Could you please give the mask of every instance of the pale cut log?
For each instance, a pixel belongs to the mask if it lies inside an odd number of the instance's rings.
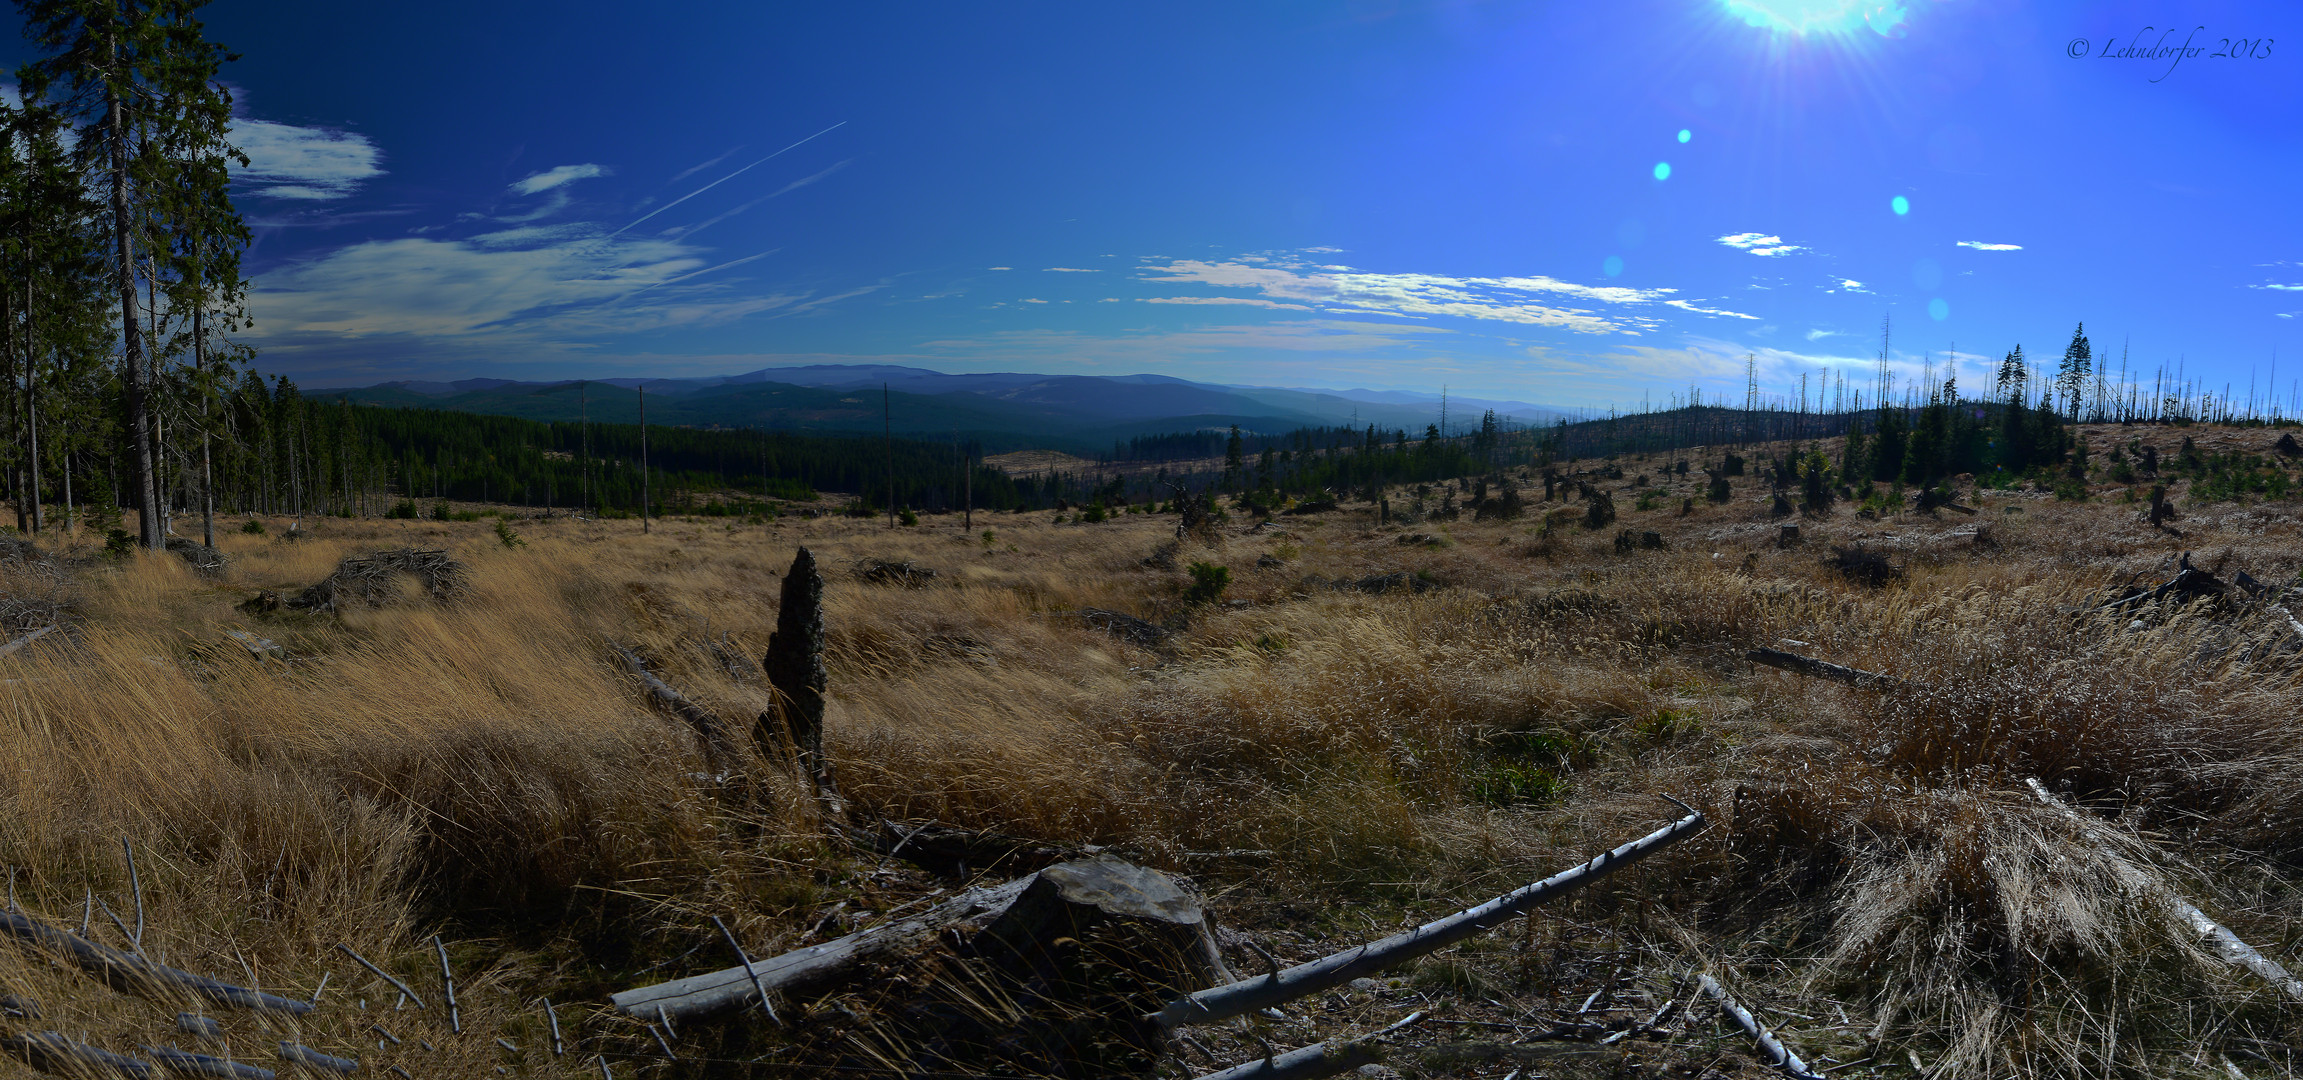
[[[910,949],[948,928],[1006,910],[1032,879],[1025,878],[990,887],[971,888],[920,914],[872,927],[823,943],[714,972],[612,994],[611,1003],[623,1013],[646,1020],[656,1020],[660,1011],[676,1020],[750,1006],[759,999],[758,986],[772,992],[792,992],[825,985],[847,975],[869,959]]]
[[[1702,991],[1716,1001],[1722,1009],[1757,1044],[1763,1061],[1794,1080],[1822,1080],[1773,1032],[1762,1024],[1719,983],[1711,975],[1703,974],[1697,979]]]
[[[1892,676],[1852,668],[1792,653],[1763,647],[1747,651],[1746,660],[1799,674],[1835,681],[1858,687],[1888,689],[1902,685],[1902,680]]]
[[[153,1076],[154,1070],[149,1063],[78,1042],[54,1031],[13,1035],[0,1039],[0,1049],[41,1071],[72,1077],[131,1077],[140,1080]]]
[[[1203,1075],[1197,1080],[1302,1080],[1329,1076],[1379,1062],[1384,1058],[1383,1040],[1388,1036],[1422,1019],[1425,1013],[1418,1011],[1376,1033],[1348,1040],[1332,1040]]]
[[[53,623],[31,631],[4,644],[0,644],[0,657],[10,655],[59,628],[58,624]]]
[[[2186,925],[2203,939],[2210,951],[2225,962],[2248,971],[2270,983],[2291,999],[2303,1001],[2303,980],[2279,963],[2266,956],[2181,896],[2156,888],[2146,875],[2136,868],[2121,862],[2121,885],[2136,891],[2161,891],[2165,900]],[[2036,778],[2026,778],[2026,784],[2037,799],[2077,826],[2083,834],[2093,839],[2100,824],[2057,798]]]
[[[696,704],[649,671],[639,656],[630,649],[611,643],[611,647],[620,657],[628,670],[637,678],[656,704],[688,724],[705,746],[707,753],[716,760],[721,756],[726,744],[725,726],[718,716]]]
[[[312,1011],[314,1004],[237,986],[169,967],[54,928],[18,912],[0,912],[0,932],[30,947],[68,958],[88,973],[125,992],[155,995],[170,991],[187,994],[210,1003],[262,1011],[300,1015]]]
[[[1501,924],[1544,903],[1588,885],[1629,864],[1634,863],[1704,828],[1709,822],[1701,812],[1691,810],[1687,816],[1556,875],[1401,934],[1259,977],[1201,991],[1172,1000],[1149,1018],[1165,1029],[1213,1023],[1337,986],[1443,948]]]

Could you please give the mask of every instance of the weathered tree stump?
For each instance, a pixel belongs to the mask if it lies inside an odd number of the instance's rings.
[[[840,808],[837,791],[823,748],[824,693],[828,680],[822,657],[825,636],[822,607],[824,582],[811,551],[801,546],[782,584],[776,631],[772,632],[762,666],[777,697],[777,711],[759,716],[757,734],[763,748],[779,746],[787,739],[802,771],[812,779],[827,810],[837,815]]]

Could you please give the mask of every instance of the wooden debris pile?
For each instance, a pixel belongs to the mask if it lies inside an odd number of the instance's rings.
[[[211,577],[221,576],[226,568],[227,558],[222,552],[215,548],[190,539],[171,536],[165,540],[166,550],[182,559],[202,576]]]
[[[412,577],[429,597],[443,601],[459,596],[469,585],[469,567],[441,550],[404,548],[345,558],[330,576],[286,602],[290,606],[318,612],[337,611],[348,605],[379,606],[399,596],[401,575]]]
[[[916,588],[924,587],[938,576],[938,571],[906,561],[894,561],[868,557],[858,560],[853,569],[856,578],[867,583]]]

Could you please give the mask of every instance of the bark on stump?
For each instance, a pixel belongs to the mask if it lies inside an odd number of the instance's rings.
[[[776,631],[772,632],[762,666],[777,696],[780,724],[776,715],[763,712],[758,721],[758,737],[763,748],[775,746],[788,738],[803,771],[813,780],[828,809],[838,812],[836,787],[823,751],[824,692],[828,680],[822,657],[825,636],[822,609],[823,579],[811,551],[801,546],[782,584]]]

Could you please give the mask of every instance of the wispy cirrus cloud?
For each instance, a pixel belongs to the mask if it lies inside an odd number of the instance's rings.
[[[372,140],[358,133],[238,117],[231,121],[227,139],[249,157],[249,164],[233,175],[245,195],[268,198],[317,201],[343,199],[356,193],[362,183],[384,175],[381,151]]]
[[[1659,325],[1657,318],[1634,311],[1599,311],[1590,306],[1569,306],[1568,301],[1626,309],[1661,303],[1700,314],[1752,318],[1738,313],[1696,307],[1691,301],[1673,301],[1674,289],[1587,285],[1539,275],[1519,277],[1459,277],[1433,274],[1344,272],[1263,256],[1217,262],[1183,259],[1144,268],[1143,280],[1258,291],[1264,299],[1342,314],[1382,315],[1413,319],[1445,317],[1558,328],[1583,333],[1639,333]]]
[[[1718,237],[1716,242],[1756,255],[1767,257],[1778,257],[1811,250],[1805,246],[1786,243],[1780,236],[1752,232],[1746,232]]]
[[[585,163],[559,166],[526,177],[509,185],[509,190],[520,195],[529,196],[557,188],[576,181],[610,175],[610,170],[598,164]]]
[[[1300,310],[1304,311],[1313,310],[1308,305],[1287,303],[1265,299],[1245,297],[1152,297],[1140,298],[1142,302],[1160,304],[1231,306],[1252,306],[1271,309]]]
[[[1100,272],[1096,269],[1092,268],[1061,267],[1045,267],[1043,272],[1077,273],[1093,273]]]
[[[2267,290],[2303,292],[2303,284],[2262,283],[2249,286],[2251,288]]]
[[[1993,243],[1970,240],[1957,241],[1957,246],[1983,251],[1999,252],[2024,250],[2021,245],[2001,243]]]

